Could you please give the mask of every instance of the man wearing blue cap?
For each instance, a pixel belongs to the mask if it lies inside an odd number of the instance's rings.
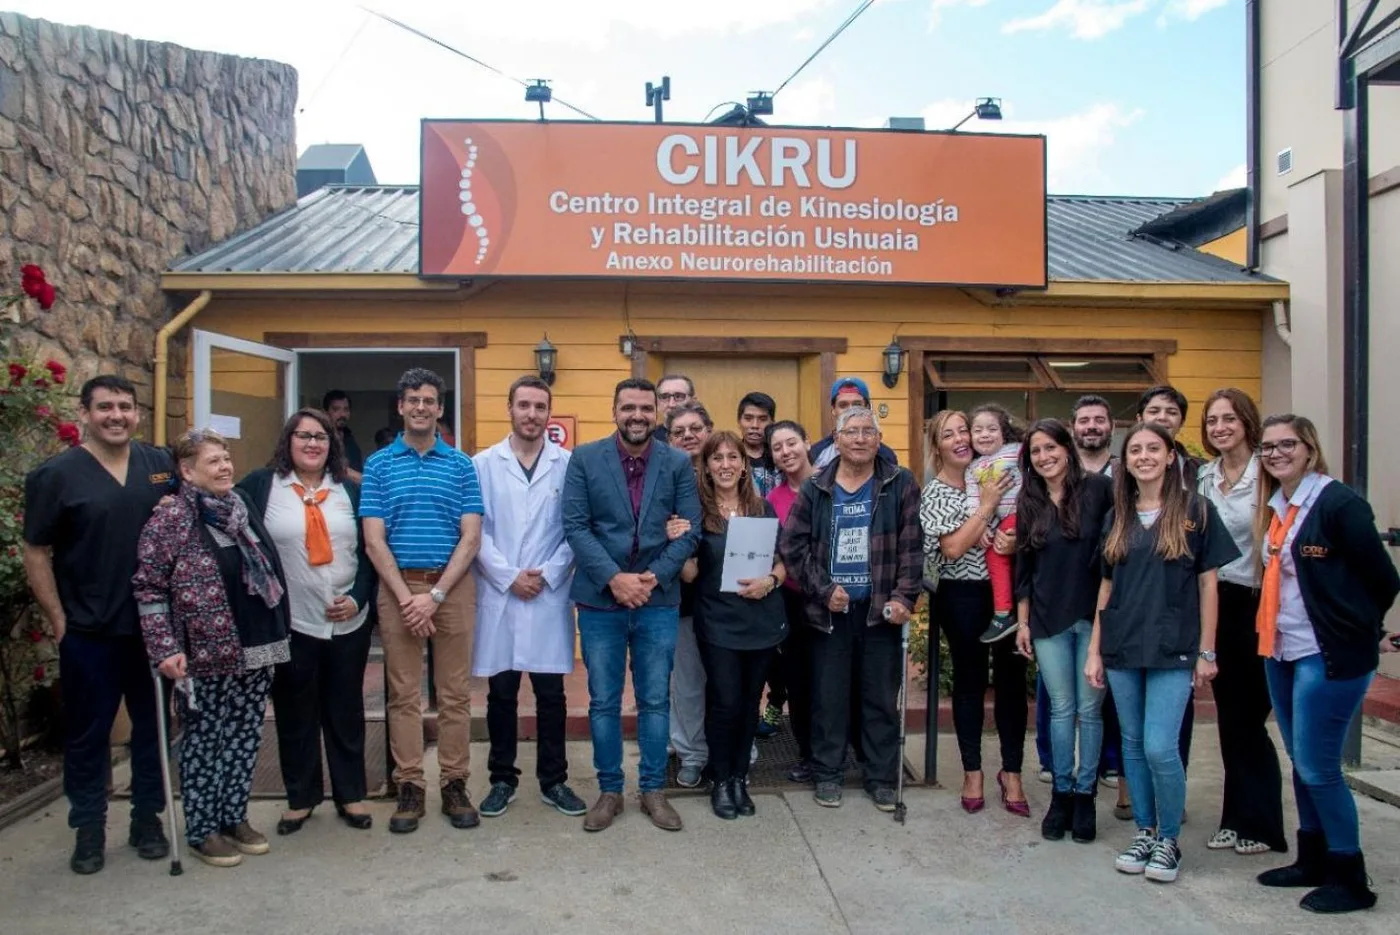
[[[854,406],[871,408],[870,396],[867,384],[859,377],[844,377],[836,379],[831,388],[830,399],[833,416],[833,425],[839,417],[841,412]],[[835,439],[834,434],[818,441],[811,447],[810,457],[815,467],[820,470],[836,458],[837,450],[834,443]],[[892,465],[898,465],[897,454],[886,445],[881,443],[878,450],[878,458]]]

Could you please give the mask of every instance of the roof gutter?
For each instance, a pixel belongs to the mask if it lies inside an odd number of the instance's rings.
[[[164,446],[166,442],[166,423],[168,407],[167,397],[169,356],[168,347],[170,338],[187,324],[208,305],[213,295],[212,291],[206,289],[158,331],[155,340],[154,379],[154,441],[157,446]]]
[[[1246,268],[1256,271],[1260,265],[1259,211],[1261,196],[1261,143],[1262,107],[1260,98],[1261,68],[1260,57],[1261,35],[1261,17],[1258,0],[1246,0],[1246,90],[1247,110],[1246,173],[1247,195],[1245,224],[1247,235]]]
[[[1275,330],[1278,336],[1286,346],[1292,347],[1291,320],[1288,300],[1275,300],[1272,304]]]

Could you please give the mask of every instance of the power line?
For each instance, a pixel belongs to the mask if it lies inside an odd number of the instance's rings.
[[[366,27],[371,19],[367,16],[362,19],[359,26],[326,73],[312,91],[298,112],[303,113],[313,104],[332,76]]]
[[[532,87],[530,83],[510,75],[498,68],[418,29],[368,7],[360,6],[366,12],[382,20],[405,30],[473,63],[526,88]],[[573,105],[554,95],[552,101],[585,117],[596,121],[601,119]]]
[[[771,96],[775,97],[790,83],[799,76],[802,71],[830,45],[868,9],[874,4],[875,0],[862,0],[853,11],[817,48],[801,65],[778,86]]]

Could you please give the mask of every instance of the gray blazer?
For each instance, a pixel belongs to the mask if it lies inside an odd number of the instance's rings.
[[[633,513],[614,434],[604,439],[580,446],[573,453],[565,475],[563,518],[565,536],[575,555],[576,569],[570,597],[580,605],[613,610],[619,606],[607,584],[616,573],[652,571],[659,580],[647,606],[674,606],[680,603],[679,573],[685,561],[693,554],[700,538],[700,507],[694,473],[689,456],[679,449],[651,442],[639,516]],[[671,542],[667,539],[665,525],[671,515],[683,516],[692,523],[689,533]],[[636,557],[629,561],[634,535],[639,543]]]

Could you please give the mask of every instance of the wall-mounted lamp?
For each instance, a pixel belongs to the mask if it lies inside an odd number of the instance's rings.
[[[630,330],[621,336],[620,336],[618,345],[620,353],[629,360],[633,358],[636,352],[637,340],[636,336]]]
[[[556,380],[557,349],[549,340],[546,333],[541,342],[535,347],[534,352],[537,369],[542,380],[551,387]]]
[[[895,336],[883,351],[883,370],[882,379],[885,386],[891,389],[895,388],[897,384],[904,365],[904,357],[906,353]]]

